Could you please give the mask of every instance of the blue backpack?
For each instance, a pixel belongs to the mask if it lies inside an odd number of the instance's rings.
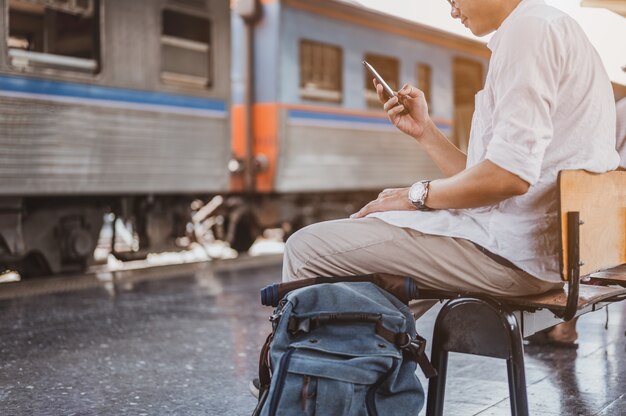
[[[279,303],[270,319],[273,329],[261,352],[259,373],[260,385],[259,402],[252,416],[306,415],[329,416],[394,415],[417,415],[424,405],[424,391],[415,373],[418,361],[427,376],[437,375],[424,354],[425,340],[416,334],[414,320],[408,306],[375,284],[367,282],[317,284],[291,291]]]

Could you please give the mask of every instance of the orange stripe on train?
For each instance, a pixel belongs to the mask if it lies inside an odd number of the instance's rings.
[[[253,138],[255,155],[263,155],[267,158],[268,166],[266,170],[256,173],[256,190],[260,192],[272,192],[273,188],[278,154],[278,121],[280,104],[275,103],[253,104]],[[246,141],[245,137],[246,127],[245,113],[243,105],[234,105],[232,109],[231,117],[232,129],[232,149],[234,157],[240,160],[244,159],[246,155]],[[231,192],[239,192],[244,191],[244,173],[231,174],[230,188]]]

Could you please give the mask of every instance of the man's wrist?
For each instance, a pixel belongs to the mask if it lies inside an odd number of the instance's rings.
[[[436,133],[438,130],[434,121],[429,117],[427,122],[426,122],[421,134],[417,135],[411,135],[415,140],[421,143],[432,140],[438,138]]]

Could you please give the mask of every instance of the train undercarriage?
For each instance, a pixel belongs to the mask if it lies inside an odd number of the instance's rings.
[[[185,250],[194,242],[203,244],[214,239],[228,242],[233,249],[240,253],[246,252],[266,228],[282,228],[285,239],[298,229],[315,222],[345,217],[352,213],[376,196],[376,192],[333,193],[249,194],[201,196],[179,195],[154,196],[80,197],[6,197],[0,198],[0,273],[7,270],[17,271],[23,278],[29,277],[82,272],[94,263],[94,250],[104,234],[109,241],[110,253],[120,260],[131,260],[144,258],[150,253]],[[133,242],[124,243],[116,231],[120,222],[128,234],[132,236]],[[102,234],[103,224],[110,232]]]

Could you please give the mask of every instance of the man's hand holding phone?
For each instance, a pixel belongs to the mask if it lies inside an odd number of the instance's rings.
[[[423,92],[413,86],[406,84],[392,97],[388,98],[384,90],[383,85],[374,78],[373,82],[377,92],[378,97],[389,119],[398,129],[419,141],[422,136],[428,129],[435,128],[434,124],[428,113],[428,107]]]

